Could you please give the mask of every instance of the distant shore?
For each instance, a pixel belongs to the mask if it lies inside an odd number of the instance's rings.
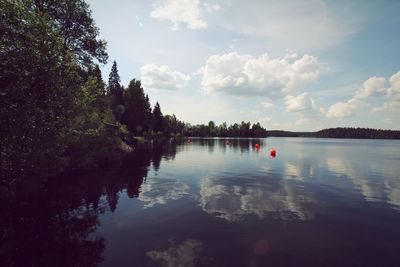
[[[396,130],[388,130],[365,128],[357,128],[343,127],[334,128],[324,129],[319,131],[313,132],[297,132],[278,130],[272,130],[267,132],[269,137],[305,137],[328,138],[342,138],[365,139],[400,139],[400,131]]]

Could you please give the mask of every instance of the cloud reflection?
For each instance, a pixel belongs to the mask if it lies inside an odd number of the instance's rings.
[[[170,200],[178,200],[184,196],[189,194],[189,186],[185,184],[174,179],[160,178],[153,178],[146,183],[142,184],[141,188],[141,192],[138,199],[144,202],[144,207],[147,208],[152,207],[157,204],[166,204]]]
[[[200,205],[205,212],[224,219],[228,221],[236,221],[243,220],[245,216],[253,214],[262,219],[268,215],[277,216],[281,219],[293,219],[308,220],[313,219],[316,202],[312,194],[299,187],[295,181],[287,180],[283,180],[273,185],[267,184],[260,181],[251,184],[239,185],[233,185],[225,183],[221,180],[209,178],[203,178],[200,190]]]
[[[194,267],[196,264],[196,259],[201,251],[202,249],[202,243],[199,241],[191,239],[188,239],[178,245],[171,244],[167,249],[163,250],[153,250],[146,253],[153,261],[157,261],[162,264],[156,266],[171,267]]]
[[[398,209],[400,206],[400,183],[399,178],[393,179],[394,175],[393,171],[383,168],[385,167],[380,168],[376,165],[371,166],[371,164],[356,165],[352,162],[336,157],[334,158],[326,158],[326,165],[329,170],[339,175],[343,175],[349,178],[355,187],[357,189],[361,192],[365,200],[373,202],[386,202],[395,205]],[[380,179],[366,179],[372,174],[373,174]]]

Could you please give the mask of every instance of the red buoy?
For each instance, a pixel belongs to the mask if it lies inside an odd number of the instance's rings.
[[[261,146],[257,143],[255,145],[256,150],[257,149]]]
[[[273,147],[270,151],[270,156],[272,157],[276,157],[276,151]]]

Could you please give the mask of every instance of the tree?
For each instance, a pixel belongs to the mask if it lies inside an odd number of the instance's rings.
[[[2,177],[6,173],[18,178],[22,172],[28,173],[56,171],[61,167],[66,150],[80,134],[97,133],[102,126],[101,120],[107,112],[104,95],[104,85],[99,68],[95,66],[94,59],[104,63],[108,57],[105,51],[105,43],[96,39],[98,31],[94,24],[86,3],[80,0],[5,0],[0,2],[0,78],[1,90],[0,117],[2,125],[0,144]]]
[[[149,112],[148,101],[147,101],[140,81],[133,79],[130,83],[124,95],[124,99],[126,107],[126,110],[121,121],[126,124],[130,132],[138,134],[142,134],[144,131],[148,130],[150,122],[149,120],[150,116]]]
[[[76,116],[77,109],[76,100],[79,95],[81,80],[79,74],[79,68],[72,53],[65,53],[63,46],[63,40],[52,26],[54,22],[41,12],[30,1],[14,0],[0,1],[0,76],[1,92],[0,115],[2,127],[0,140],[1,152],[1,167],[3,176],[6,171],[44,169],[56,167],[55,163],[64,150],[72,133],[70,128],[72,118]]]
[[[146,131],[150,129],[152,124],[152,110],[149,98],[147,94],[146,93],[145,100],[145,119],[146,125],[145,129]]]
[[[108,85],[108,94],[113,95],[117,94],[117,91],[121,88],[120,81],[120,77],[118,73],[117,64],[118,63],[114,60],[109,76]]]
[[[160,132],[164,131],[163,122],[163,117],[160,106],[158,102],[156,102],[156,103],[153,110],[153,127],[152,127],[155,132]]]
[[[215,122],[213,121],[209,121],[208,126],[209,136],[216,136],[216,129]]]
[[[123,110],[120,110],[119,105],[124,105],[124,90],[122,86],[120,84],[120,77],[118,73],[117,64],[116,60],[115,62],[114,60],[109,76],[107,92],[108,95],[112,98],[111,103],[113,111],[113,113],[117,121],[121,121]]]
[[[101,63],[106,63],[108,58],[106,51],[106,42],[97,38],[99,34],[99,30],[95,25],[89,9],[89,5],[83,0],[33,0],[34,4],[41,13],[45,14],[50,18],[52,27],[62,41],[62,45],[64,53],[71,52],[82,67],[87,67],[93,64],[93,59],[97,59]]]

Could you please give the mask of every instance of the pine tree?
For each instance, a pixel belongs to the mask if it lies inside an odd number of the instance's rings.
[[[152,110],[149,98],[147,94],[146,93],[145,100],[145,122],[146,124],[145,129],[146,131],[150,129],[152,125]]]
[[[126,106],[126,111],[123,117],[122,122],[127,125],[128,129],[133,133],[143,134],[141,133],[147,130],[149,122],[148,123],[149,117],[147,103],[147,101],[140,81],[134,79],[130,82],[126,92],[125,90],[124,98]]]
[[[153,130],[156,132],[161,132],[164,130],[163,125],[163,114],[162,114],[160,106],[158,102],[157,102],[154,107],[153,112]]]
[[[117,121],[121,121],[122,115],[124,114],[121,114],[122,111],[119,106],[124,105],[124,98],[123,94],[124,90],[122,86],[120,84],[120,77],[118,73],[117,65],[116,61],[114,61],[109,75],[108,88],[107,92],[112,98],[112,108]]]
[[[114,61],[112,66],[111,71],[109,75],[108,86],[108,94],[113,95],[115,95],[118,90],[121,86],[120,85],[120,77],[118,73],[117,65],[116,61]]]

